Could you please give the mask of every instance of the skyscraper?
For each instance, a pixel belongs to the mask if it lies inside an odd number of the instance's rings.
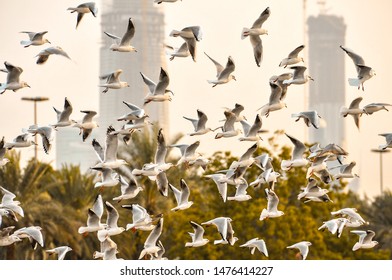
[[[101,24],[102,30],[121,37],[127,29],[129,17],[131,18],[135,27],[135,35],[132,40],[132,44],[138,52],[126,53],[113,52],[109,48],[113,40],[102,32],[102,44],[100,52],[100,70],[101,74],[106,74],[118,69],[123,69],[120,79],[129,83],[130,87],[117,90],[110,89],[107,93],[99,92],[100,99],[99,112],[100,134],[102,140],[106,132],[106,128],[111,125],[118,129],[121,125],[116,119],[130,110],[123,104],[123,100],[129,102],[141,107],[143,106],[143,99],[148,92],[148,88],[144,83],[140,74],[141,72],[157,83],[161,67],[166,68],[163,44],[164,40],[164,15],[162,7],[158,6],[149,0],[113,0],[109,4],[105,3],[103,9]],[[169,132],[168,107],[168,102],[153,103],[153,102],[146,105],[144,109],[149,116],[149,120],[154,122],[159,120],[159,125],[164,129],[166,136]]]
[[[310,130],[309,139],[309,143],[319,142],[323,145],[330,143],[335,143],[339,145],[345,146],[345,128],[343,119],[340,116],[340,108],[345,105],[345,87],[346,83],[345,74],[345,61],[344,52],[338,47],[345,44],[345,38],[346,26],[342,17],[326,14],[322,12],[317,16],[310,16],[307,21],[308,27],[309,48],[308,49],[309,71],[310,75],[318,79],[314,82],[309,83],[309,99],[308,97],[309,110],[316,110],[326,123],[326,127],[315,130]]]

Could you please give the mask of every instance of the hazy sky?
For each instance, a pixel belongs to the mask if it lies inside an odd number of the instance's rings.
[[[196,110],[201,109],[209,116],[209,127],[216,128],[223,117],[223,107],[232,107],[236,102],[245,106],[244,113],[250,121],[254,120],[258,108],[268,102],[270,90],[268,83],[269,77],[284,72],[277,64],[293,49],[304,43],[303,0],[271,0],[267,1],[253,0],[241,1],[213,0],[183,0],[176,3],[165,3],[167,43],[177,46],[182,45],[182,39],[168,37],[171,30],[193,25],[201,25],[204,37],[198,46],[198,54],[196,64],[189,58],[183,59],[179,58],[167,62],[171,82],[170,87],[175,93],[170,109],[171,133],[192,131],[192,125],[181,116],[196,117]],[[99,68],[99,51],[101,38],[100,19],[87,14],[75,31],[76,15],[65,10],[71,6],[77,6],[82,1],[48,0],[26,1],[2,0],[0,6],[2,43],[0,47],[0,60],[10,62],[25,69],[20,78],[30,84],[31,88],[23,89],[15,93],[7,91],[0,97],[0,118],[2,133],[7,140],[11,140],[33,122],[33,105],[19,99],[24,96],[48,96],[50,100],[39,105],[39,124],[46,125],[57,121],[52,106],[61,109],[66,95],[74,106],[74,120],[82,117],[80,110],[98,110],[99,94],[98,84]],[[329,0],[325,6],[326,13],[344,17],[347,28],[345,45],[363,56],[367,64],[376,70],[377,76],[365,83],[365,92],[346,86],[346,106],[357,96],[363,96],[362,105],[374,102],[392,102],[391,94],[387,91],[388,87],[389,61],[392,61],[392,43],[390,39],[392,20],[388,12],[392,7],[392,1],[384,0],[369,1],[365,0]],[[369,151],[385,141],[378,133],[392,132],[392,113],[384,112],[362,117],[361,130],[357,130],[351,117],[336,119],[347,123],[347,149],[350,154],[347,161],[355,160],[357,164],[355,171],[360,174],[361,191],[373,196],[379,192],[379,157]],[[306,136],[305,125],[291,118],[291,113],[304,111],[304,86],[290,86],[286,101],[288,108],[272,113],[267,119],[263,117],[263,128],[273,131],[281,129],[301,140]],[[23,48],[19,42],[27,37],[19,31],[41,31],[48,30],[47,38],[55,45],[61,46],[73,60],[51,56],[45,65],[35,65],[35,55],[46,46]],[[270,35],[263,36],[264,58],[260,69],[255,64],[249,39],[241,40],[240,34],[243,27],[249,27],[266,7],[270,7],[271,15],[264,25]],[[209,154],[216,150],[232,150],[234,155],[241,155],[252,143],[239,143],[237,138],[214,140],[214,133],[200,137],[201,144],[198,150]],[[235,75],[238,81],[212,88],[205,80],[215,78],[215,66],[203,55],[204,51],[224,65],[231,54],[236,64]],[[392,163],[392,153],[384,155],[384,186],[392,187],[392,174],[387,170]],[[319,5],[315,1],[307,1],[307,15],[319,13]],[[356,76],[352,61],[346,56],[346,78]],[[95,1],[99,6],[98,16],[102,14],[108,1]],[[49,156],[40,152],[40,159],[51,161],[55,154],[54,149]],[[192,143],[197,138],[185,137],[181,142]],[[25,157],[33,155],[33,149],[23,150]],[[0,82],[5,81],[6,74],[0,74]],[[284,135],[281,143],[290,144]],[[308,73],[314,77],[316,84],[318,77]],[[344,42],[336,42],[337,47]],[[268,146],[267,140],[262,144]]]

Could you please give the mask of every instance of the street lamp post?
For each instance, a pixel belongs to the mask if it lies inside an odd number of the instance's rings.
[[[45,97],[37,96],[35,97],[22,97],[21,100],[26,101],[30,101],[34,102],[34,125],[37,125],[37,102],[40,102],[49,100],[49,98]],[[37,158],[38,149],[37,145],[35,145],[34,150],[34,156],[36,162]],[[35,143],[37,143],[37,135],[35,135]]]
[[[381,195],[383,192],[383,165],[382,154],[385,153],[390,152],[390,150],[384,149],[372,149],[371,151],[375,153],[379,153],[380,170],[380,187]]]

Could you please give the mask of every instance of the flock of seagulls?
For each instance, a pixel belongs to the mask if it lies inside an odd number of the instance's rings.
[[[254,155],[260,145],[263,119],[267,122],[269,114],[287,107],[285,100],[289,87],[301,85],[315,80],[305,73],[308,68],[297,64],[306,62],[299,54],[306,46],[301,44],[280,61],[279,66],[292,71],[272,76],[269,81],[271,91],[268,103],[261,107],[252,124],[242,114],[244,107],[238,103],[231,109],[226,107],[223,112],[225,117],[223,126],[212,129],[207,126],[208,116],[197,108],[197,120],[187,116],[183,117],[192,123],[194,129],[188,135],[194,137],[222,130],[215,134],[215,139],[238,137],[238,141],[247,141],[252,143],[240,158],[225,169],[213,174],[202,174],[207,178],[212,179],[217,188],[216,192],[225,204],[227,200],[240,202],[252,199],[247,193],[247,187],[264,188],[265,196],[265,209],[261,209],[259,221],[266,224],[270,218],[278,219],[286,213],[279,210],[279,189],[274,188],[285,177],[276,171],[270,154]],[[143,194],[143,187],[138,184],[138,176],[144,176],[156,182],[158,193],[165,197],[174,196],[177,205],[170,211],[186,211],[191,207],[199,207],[191,201],[192,191],[184,178],[180,180],[180,186],[176,187],[167,180],[166,171],[179,166],[202,168],[204,173],[208,171],[209,159],[197,150],[200,144],[200,139],[191,144],[167,144],[160,128],[157,137],[157,148],[153,162],[146,162],[142,167],[130,170],[128,162],[117,157],[119,142],[130,143],[132,133],[149,128],[148,116],[143,109],[131,103],[123,101],[130,111],[126,114],[118,117],[117,121],[126,122],[119,131],[108,126],[105,144],[101,145],[96,139],[92,139],[92,149],[97,155],[98,163],[90,168],[101,173],[103,178],[93,186],[100,190],[120,186],[121,195],[111,198],[115,201],[127,201]],[[150,232],[138,259],[164,259],[164,248],[159,236],[165,231],[163,214],[156,215],[149,213],[143,206],[134,203],[120,206],[132,212],[132,221],[123,227],[118,225],[119,211],[99,194],[87,212],[87,223],[76,231],[80,234],[96,233],[101,246],[92,257],[106,260],[117,259],[118,247],[111,237],[137,230]],[[329,184],[336,180],[354,178],[355,161],[344,163],[349,153],[333,142],[322,147],[319,142],[308,149],[301,141],[290,135],[285,134],[293,146],[291,159],[281,161],[280,169],[284,172],[291,169],[306,167],[307,186],[298,195],[298,199],[307,203],[333,203],[327,193],[331,190],[320,188],[320,183]],[[35,134],[41,135],[44,152],[49,153],[57,129],[69,126],[78,128],[84,143],[98,125],[94,120],[95,111],[81,110],[85,115],[81,123],[72,120],[73,106],[66,96],[62,110],[54,109],[57,118],[49,126],[31,126],[10,142],[0,141],[0,166],[7,164],[6,154],[8,150],[39,145],[32,140]],[[204,238],[205,227],[214,226],[222,239],[213,241],[214,245],[234,246],[239,239],[235,236],[232,218],[222,216],[206,221],[189,221],[194,232],[189,232],[190,238],[183,247],[200,247],[209,243],[209,239]],[[169,36],[182,38],[185,42],[178,48],[166,45],[170,59],[185,59],[190,56],[196,62],[198,42],[203,38],[201,26],[190,26],[179,30],[173,30]],[[330,213],[333,219],[324,222],[317,230],[326,230],[340,238],[344,229],[369,225],[354,208],[344,208]],[[170,80],[168,71],[161,68],[157,83],[140,72],[143,81],[150,91],[143,101],[145,106],[152,102],[169,102],[175,95],[169,88]],[[269,33],[262,26],[272,14],[268,6],[250,28],[242,28],[241,39],[250,38],[256,65],[260,68],[263,58],[262,36]],[[14,230],[14,225],[6,228],[0,228],[0,246],[8,246],[28,238],[36,249],[37,244],[44,248],[42,232],[46,230],[36,226]],[[25,216],[20,202],[13,200],[17,197],[4,187],[0,187],[2,195],[0,207],[0,227],[3,217],[15,221]],[[137,51],[131,44],[137,29],[129,17],[126,30],[122,37],[105,32],[114,42],[109,49],[115,52],[128,52],[135,56]],[[365,65],[363,58],[346,47],[340,46],[354,62],[358,76],[348,82],[364,90],[364,83],[375,75],[374,69]],[[372,103],[360,109],[361,96],[351,103],[350,107],[341,109],[341,116],[352,115],[359,129],[359,118],[364,114],[369,115],[392,106],[386,103]],[[6,82],[0,85],[1,94],[8,90],[17,91],[29,85],[19,79],[24,70],[6,61],[1,71],[7,73]],[[214,86],[222,86],[232,80],[236,81],[234,59],[229,55],[225,67],[205,53],[216,67],[216,79],[206,81]],[[99,77],[106,81],[98,86],[105,88],[101,94],[130,86],[127,82],[120,80],[121,68]],[[376,235],[371,229],[350,231],[359,236],[359,241],[353,245],[353,251],[372,248],[378,244],[371,239]],[[320,129],[320,115],[315,111],[304,111],[291,114],[297,123],[301,118],[310,129]],[[238,246],[250,248],[250,253],[254,254],[256,249],[265,257],[269,257],[266,242],[259,237],[250,236],[249,240]],[[94,2],[80,4],[75,8],[67,8],[73,13],[77,13],[77,28],[85,14],[91,13],[96,18],[98,10]],[[43,45],[50,42],[45,38],[47,31],[41,32],[21,32],[29,35],[29,40],[20,42],[24,48]],[[53,53],[71,59],[60,47],[49,47],[38,54],[37,64],[44,64]],[[306,259],[309,253],[310,240],[299,240],[296,244],[288,245],[287,249],[299,250],[298,258]],[[56,253],[60,261],[73,249],[62,243],[58,247],[45,250],[48,254]],[[255,181],[248,183],[245,175],[248,168],[255,164],[261,171]],[[176,163],[166,162],[167,151],[173,148],[179,149],[182,155]],[[392,133],[384,133],[386,144],[380,145],[380,149],[392,148]],[[228,196],[228,185],[236,186],[235,196]],[[176,0],[153,0],[158,4],[165,2],[176,2]],[[101,220],[106,209],[106,221]],[[330,168],[330,163],[335,163],[335,168]]]

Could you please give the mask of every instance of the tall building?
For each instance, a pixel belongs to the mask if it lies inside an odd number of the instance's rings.
[[[340,116],[340,108],[345,105],[345,87],[346,83],[345,74],[345,53],[338,47],[345,44],[345,38],[346,26],[342,17],[326,14],[322,12],[317,16],[310,16],[307,21],[308,27],[308,32],[309,46],[308,50],[309,70],[310,75],[318,79],[314,82],[309,83],[309,95],[308,100],[309,110],[316,110],[326,123],[326,127],[315,130],[310,130],[309,139],[310,143],[318,142],[323,145],[334,143],[345,146],[345,128],[343,119]]]
[[[135,35],[132,40],[132,44],[138,52],[126,53],[113,52],[109,48],[114,41],[102,32],[102,44],[100,52],[100,74],[106,74],[118,69],[124,70],[120,76],[120,80],[128,82],[130,87],[117,90],[110,89],[107,93],[99,93],[100,98],[99,109],[100,139],[104,139],[106,128],[111,124],[117,129],[123,124],[115,120],[120,116],[129,112],[129,109],[122,103],[125,101],[132,103],[142,108],[144,98],[148,92],[148,88],[144,83],[140,74],[141,72],[157,83],[159,76],[161,66],[166,70],[166,63],[163,45],[165,34],[165,29],[163,8],[155,4],[150,0],[113,0],[110,2],[105,2],[102,11],[101,26],[102,30],[121,37],[127,29],[129,17],[131,18],[135,27]],[[168,102],[152,102],[143,107],[149,116],[149,120],[153,122],[159,121],[159,126],[163,128],[166,135],[168,135],[169,123]]]

